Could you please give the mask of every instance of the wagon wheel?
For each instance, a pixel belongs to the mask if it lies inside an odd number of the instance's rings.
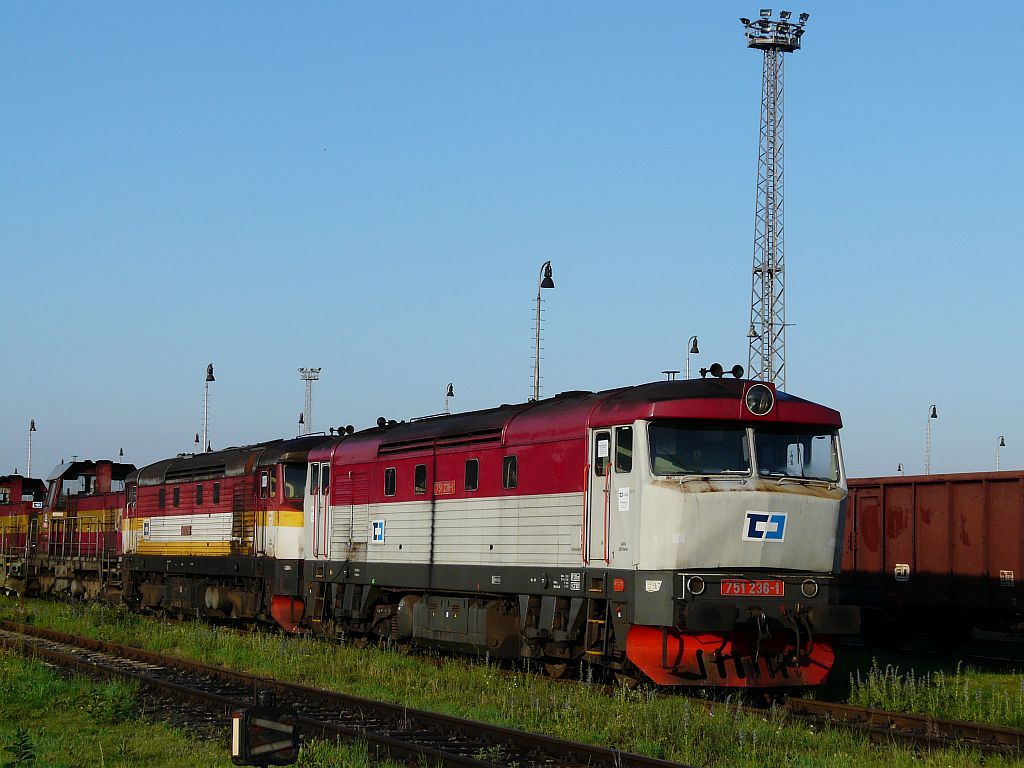
[[[567,676],[569,666],[567,662],[544,662],[544,668],[548,676],[554,679],[561,679]]]

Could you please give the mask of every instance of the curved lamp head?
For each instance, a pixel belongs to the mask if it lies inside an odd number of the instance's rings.
[[[551,262],[549,261],[543,265],[543,277],[539,287],[552,290],[555,286],[552,276],[552,271]]]
[[[691,354],[699,354],[698,340],[696,335],[691,338],[692,343],[689,352]]]
[[[213,365],[208,363],[206,374],[206,381],[211,382],[215,381]]]
[[[1006,443],[1005,442],[1004,436],[1000,435],[999,438],[998,446],[1001,447],[1005,447]]]
[[[447,386],[446,397],[454,397],[453,383],[449,383]]]
[[[933,404],[931,407],[930,412],[929,418],[934,419],[938,419],[937,414],[936,405]]]

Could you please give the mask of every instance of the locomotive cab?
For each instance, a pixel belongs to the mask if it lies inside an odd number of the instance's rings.
[[[630,425],[591,429],[593,481],[588,522],[589,555],[611,568],[634,567],[639,578],[634,586],[635,607],[627,638],[627,657],[648,676],[661,684],[702,684],[756,686],[823,683],[834,658],[827,635],[857,630],[857,611],[833,605],[832,583],[838,572],[847,492],[838,433],[839,414],[751,382],[694,382],[692,388],[706,398],[726,386],[734,395],[729,408],[708,399],[690,403],[681,398],[670,407],[652,397],[649,416]]]

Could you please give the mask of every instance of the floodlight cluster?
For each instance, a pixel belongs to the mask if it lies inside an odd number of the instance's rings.
[[[772,19],[772,9],[761,9],[757,19],[740,18],[741,22],[744,26],[749,47],[764,50],[772,50],[784,52],[791,52],[800,48],[804,27],[809,17],[809,13],[800,13],[796,22],[792,21],[792,13],[787,10],[780,11],[778,19]]]

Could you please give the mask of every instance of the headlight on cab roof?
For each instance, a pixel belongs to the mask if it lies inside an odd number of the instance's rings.
[[[751,413],[758,416],[762,416],[770,412],[774,404],[774,397],[770,388],[762,384],[755,384],[748,389],[745,400],[746,406]]]

